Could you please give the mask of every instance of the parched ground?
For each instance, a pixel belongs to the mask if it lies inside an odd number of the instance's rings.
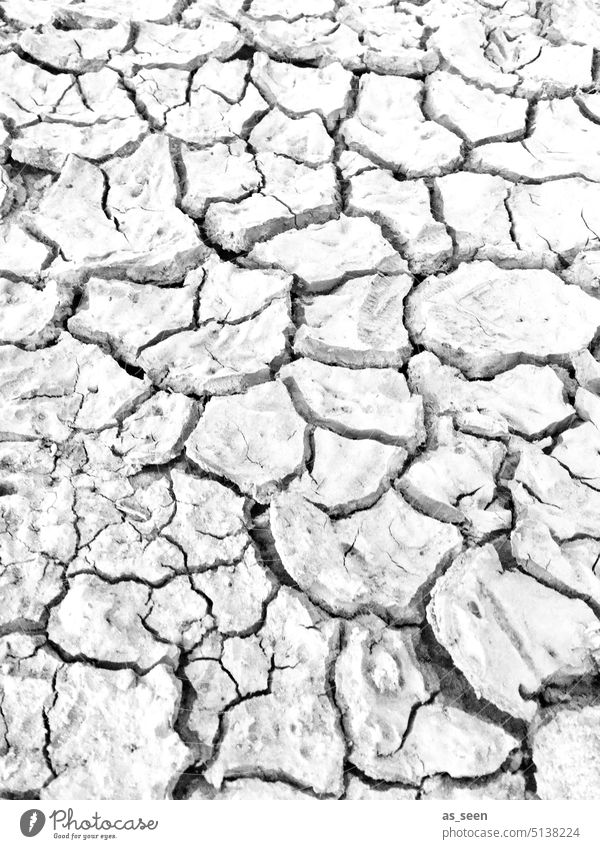
[[[311,799],[600,798],[600,349],[600,6],[596,0],[245,0],[1,0],[0,9],[0,791],[5,798]]]

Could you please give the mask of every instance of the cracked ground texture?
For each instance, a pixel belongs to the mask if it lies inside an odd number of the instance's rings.
[[[0,793],[7,799],[514,799],[600,797],[600,5],[593,0],[0,0]]]

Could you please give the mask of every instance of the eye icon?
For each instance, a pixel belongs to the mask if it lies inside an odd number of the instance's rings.
[[[27,837],[33,837],[40,833],[45,824],[45,815],[41,810],[35,809],[31,809],[24,812],[20,819],[20,828],[23,835]]]

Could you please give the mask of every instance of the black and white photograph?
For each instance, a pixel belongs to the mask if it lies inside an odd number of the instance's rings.
[[[355,839],[396,846],[598,846],[591,812],[600,799],[600,0],[0,0],[0,816],[5,848],[66,839],[121,839],[121,846],[233,846],[243,810],[263,821],[262,847],[282,846],[267,810],[279,814],[293,841],[322,815],[334,830],[370,819],[422,823],[405,841],[375,830]],[[168,830],[166,817],[215,821],[218,838]],[[394,806],[302,808],[270,804],[288,801],[388,801]],[[213,800],[253,803],[230,810],[202,804]]]

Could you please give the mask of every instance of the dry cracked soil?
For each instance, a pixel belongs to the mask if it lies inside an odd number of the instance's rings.
[[[588,0],[1,0],[0,21],[0,792],[6,799],[540,799],[600,798],[600,4]]]

